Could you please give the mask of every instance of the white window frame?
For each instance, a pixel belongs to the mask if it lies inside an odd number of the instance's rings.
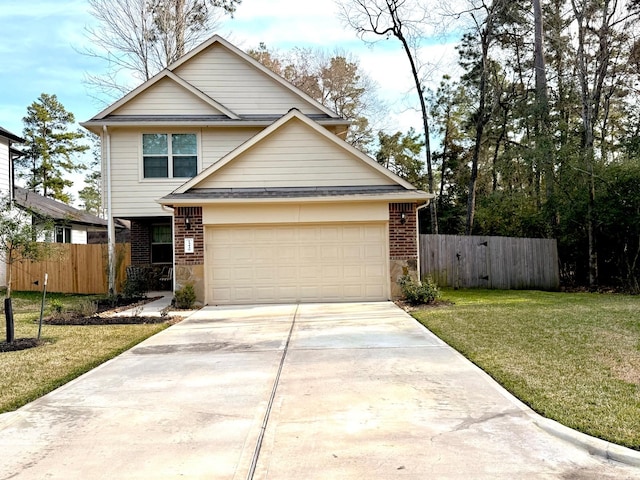
[[[142,133],[139,138],[140,146],[140,152],[139,175],[140,181],[145,182],[163,182],[177,180],[181,180],[185,181],[194,177],[173,177],[172,135],[194,135],[196,138],[196,170],[194,176],[197,176],[201,169],[201,153],[200,136],[197,132],[191,131],[182,132],[178,131],[167,132],[165,131],[151,131]],[[167,160],[168,164],[167,173],[168,177],[145,177],[144,164],[145,155],[144,154],[144,135],[167,135]]]

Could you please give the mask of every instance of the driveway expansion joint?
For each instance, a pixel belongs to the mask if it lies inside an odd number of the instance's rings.
[[[251,465],[247,476],[247,480],[252,480],[255,474],[259,457],[262,447],[263,440],[269,421],[269,419],[275,398],[280,381],[280,377],[282,372],[295,326],[300,306],[301,305],[297,304],[291,323],[288,335],[282,353],[280,362],[263,420],[252,459]]]

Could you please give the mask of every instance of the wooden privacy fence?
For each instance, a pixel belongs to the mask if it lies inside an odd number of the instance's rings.
[[[39,262],[23,262],[14,264],[12,268],[12,289],[18,291],[41,291],[45,272],[48,274],[47,291],[52,292],[84,294],[108,294],[107,266],[108,262],[108,244],[54,244],[53,249],[53,255],[45,261]],[[124,280],[126,268],[130,263],[130,243],[125,244],[117,244],[116,251],[117,282],[120,286]],[[39,285],[34,284],[35,280],[39,280]]]
[[[559,271],[556,239],[543,239],[500,237],[440,235],[420,235],[420,265],[422,278],[430,277],[440,286],[459,288],[526,289],[555,290],[559,288]]]

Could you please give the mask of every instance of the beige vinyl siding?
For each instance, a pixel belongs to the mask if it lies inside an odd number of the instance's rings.
[[[259,129],[253,128],[239,129],[233,128],[217,129],[169,128],[159,129],[111,129],[112,201],[113,215],[117,217],[131,217],[168,215],[155,200],[170,193],[184,183],[187,179],[143,179],[141,171],[141,137],[143,133],[196,133],[199,138],[198,166],[200,171],[218,160],[230,151],[236,148],[257,133]]]
[[[214,163],[260,132],[262,128],[257,127],[253,128],[231,128],[203,129],[202,136],[203,169]]]
[[[239,188],[262,187],[303,187],[326,186],[394,185],[393,180],[376,170],[298,120],[292,120],[272,134],[198,184],[196,188]]]
[[[238,57],[219,44],[215,44],[177,69],[173,72],[229,109],[239,115],[254,114],[283,114],[295,107],[306,114],[316,114],[322,112],[288,89]]]
[[[261,204],[255,203],[250,205],[242,204],[207,205],[203,207],[203,223],[210,225],[267,224],[325,223],[340,222],[344,223],[361,222],[387,222],[389,217],[389,208],[387,202],[363,202],[361,203],[343,203],[337,209],[335,204],[321,203],[277,204]]]
[[[202,115],[209,114],[216,115],[222,113],[169,78],[164,78],[146,90],[124,105],[113,112],[114,115]]]
[[[10,170],[9,161],[9,144],[8,140],[4,137],[0,137],[0,195],[8,193],[9,187],[9,174]]]
[[[171,192],[183,183],[186,179],[163,179],[151,181],[147,180],[141,180],[141,131],[111,131],[112,207],[114,217],[168,215],[155,200]],[[176,133],[175,129],[168,133]]]

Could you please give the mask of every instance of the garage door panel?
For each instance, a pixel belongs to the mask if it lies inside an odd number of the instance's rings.
[[[386,270],[383,266],[372,264],[365,265],[365,270],[364,274],[366,277],[374,279],[375,278],[386,277]]]
[[[274,269],[271,267],[256,267],[255,272],[255,278],[260,281],[261,281],[265,280],[274,281],[276,277],[274,275]]]
[[[344,278],[349,281],[353,281],[355,279],[363,279],[366,266],[364,265],[344,265]]]
[[[383,286],[381,285],[368,285],[366,286],[365,287],[365,292],[366,296],[375,297],[384,295],[385,290]]]
[[[343,267],[340,265],[321,265],[321,276],[323,280],[330,282],[338,282],[343,276]]]
[[[211,227],[206,227],[207,299],[208,304],[259,303],[368,300],[384,300],[388,298],[388,274],[386,227],[385,223],[366,224],[271,225]]]
[[[231,290],[228,288],[213,288],[212,291],[214,298],[216,298],[219,303],[230,303],[231,301]]]

